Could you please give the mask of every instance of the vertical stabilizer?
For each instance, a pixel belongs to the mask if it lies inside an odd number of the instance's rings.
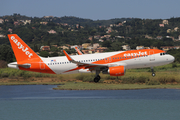
[[[10,42],[13,49],[13,51],[15,55],[17,62],[23,61],[26,60],[30,60],[35,58],[39,58],[39,57],[26,43],[16,34],[8,34],[8,37]]]

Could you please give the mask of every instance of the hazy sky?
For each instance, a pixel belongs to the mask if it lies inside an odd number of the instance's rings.
[[[2,0],[0,3],[0,16],[9,15],[13,15],[13,13],[17,13],[31,17],[55,16],[57,17],[68,16],[73,16],[82,18],[86,18],[96,20],[100,19],[99,20],[125,17],[126,18],[139,18],[148,19],[146,18],[153,19],[167,19],[173,17],[180,17],[180,0]]]

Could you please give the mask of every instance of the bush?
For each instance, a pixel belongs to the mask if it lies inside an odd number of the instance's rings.
[[[80,75],[76,76],[76,79],[79,80],[83,80],[85,76],[84,74],[78,74]]]
[[[159,81],[149,80],[151,81],[147,81],[146,84],[149,85],[160,85],[160,82]]]
[[[88,76],[83,78],[83,82],[93,82],[94,78],[93,76]]]
[[[177,64],[176,63],[172,63],[172,68],[176,68],[177,66]]]
[[[25,73],[27,74],[23,74],[22,76],[25,80],[26,79],[31,77],[31,74]]]
[[[125,76],[123,77],[122,78],[122,83],[126,83],[124,84],[131,83],[131,84],[136,82],[134,81],[135,79],[135,78],[131,76]]]
[[[161,84],[172,83],[176,82],[175,78],[173,77],[162,77],[158,78],[158,80]]]
[[[9,77],[9,74],[6,72],[2,73],[1,72],[1,76],[2,78]]]
[[[78,74],[80,75],[76,76],[76,79],[81,80],[84,82],[93,82],[95,75],[93,74]]]
[[[63,80],[64,79],[63,76],[59,76],[59,80]]]
[[[149,79],[148,78],[144,76],[139,76],[141,77],[138,77],[135,79],[135,83],[147,83],[145,82]]]
[[[39,73],[36,73],[35,76],[37,78],[43,77],[43,75]]]
[[[110,80],[116,80],[117,78],[118,77],[108,75],[108,76],[105,77],[105,79]]]
[[[6,68],[7,66],[7,62],[2,60],[0,60],[0,68]]]

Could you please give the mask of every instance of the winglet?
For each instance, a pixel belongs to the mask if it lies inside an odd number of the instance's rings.
[[[70,57],[68,53],[64,50],[63,51],[69,61],[78,65],[78,66],[82,64],[82,63],[79,62],[74,60],[74,59]]]
[[[84,54],[76,47],[75,48],[75,49],[78,53],[80,55]]]
[[[63,50],[64,53],[69,61],[73,61],[73,60],[65,50]]]

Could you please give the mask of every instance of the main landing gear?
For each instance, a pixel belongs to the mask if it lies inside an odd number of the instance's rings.
[[[154,77],[156,75],[154,71],[153,67],[151,67],[152,75]]]
[[[96,83],[99,82],[99,81],[101,78],[98,74],[94,79],[95,84]]]
[[[95,83],[100,82],[98,81],[102,78],[99,76],[100,70],[97,70],[96,73],[96,78],[95,76],[94,81]]]

